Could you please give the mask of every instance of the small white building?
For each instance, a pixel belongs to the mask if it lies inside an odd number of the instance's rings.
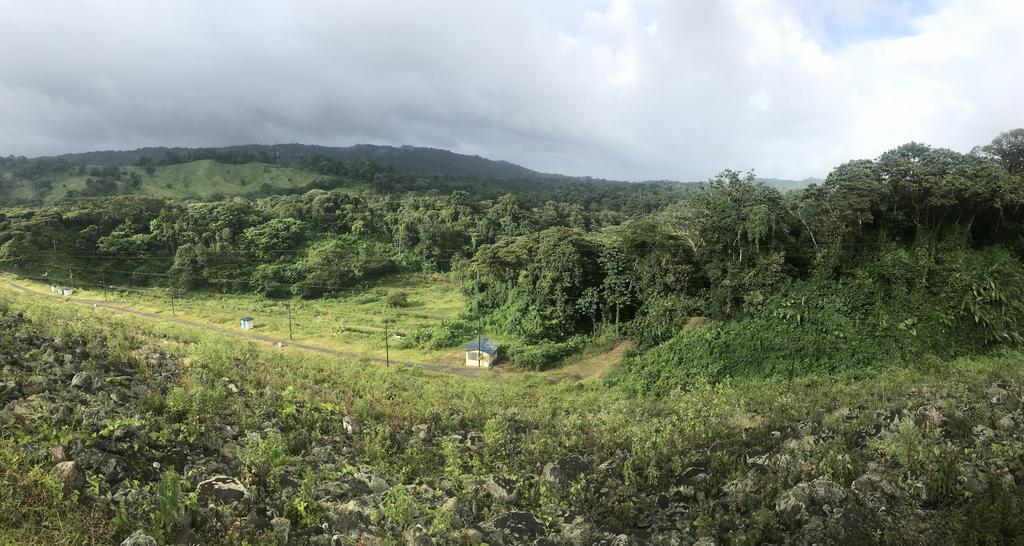
[[[254,328],[254,318],[249,316],[241,318],[241,330],[250,330]]]
[[[65,287],[58,287],[58,294],[62,296],[70,296],[74,295],[74,290],[73,288]]]
[[[499,345],[495,340],[485,338],[473,339],[465,345],[465,365],[475,367],[489,367],[496,362]]]

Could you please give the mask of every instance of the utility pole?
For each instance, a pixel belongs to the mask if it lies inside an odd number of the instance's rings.
[[[293,341],[292,317],[292,313],[290,303],[288,300],[287,305],[288,317],[289,339]]]
[[[386,366],[388,367],[390,366],[389,351],[389,336],[388,323],[390,322],[386,318],[384,322],[385,336],[385,340],[386,362]]]
[[[479,277],[479,272],[477,272],[476,279],[476,312],[478,325],[477,326],[477,334],[478,340],[477,355],[476,353],[478,367],[481,367],[482,332],[482,317],[480,311]]]

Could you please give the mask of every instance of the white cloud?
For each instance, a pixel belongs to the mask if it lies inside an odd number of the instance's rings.
[[[872,157],[902,142],[917,140],[964,150],[992,139],[999,131],[1024,125],[1018,97],[1024,75],[1024,4],[1012,0],[947,0],[924,13],[915,2],[783,0],[637,0],[498,3],[461,0],[430,2],[387,0],[235,2],[98,0],[71,3],[8,1],[2,6],[6,15],[0,35],[0,153],[38,154],[115,147],[297,141],[339,145],[367,142],[439,146],[513,161],[541,170],[624,178],[705,178],[724,168],[756,168],[762,175],[792,177],[824,175],[830,167],[853,157]]]

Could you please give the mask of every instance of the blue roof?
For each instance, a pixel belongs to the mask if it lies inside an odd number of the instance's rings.
[[[493,356],[496,354],[497,350],[500,345],[497,341],[486,338],[478,340],[474,339],[467,343],[465,347],[465,351],[476,351],[479,345],[479,350],[484,353]]]

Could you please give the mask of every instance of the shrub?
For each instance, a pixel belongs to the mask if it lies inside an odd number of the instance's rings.
[[[276,432],[271,432],[264,438],[250,438],[242,445],[238,452],[239,458],[251,474],[261,480],[271,481],[286,459],[286,444],[282,436]]]
[[[414,330],[405,338],[405,344],[410,347],[435,350],[453,347],[460,344],[472,335],[473,329],[466,321],[459,319],[443,319],[439,326],[424,327]]]
[[[398,308],[406,307],[410,305],[407,294],[402,291],[396,291],[388,294],[385,301],[389,307]]]
[[[516,340],[503,347],[503,356],[511,363],[528,369],[537,371],[549,368],[559,361],[580,350],[584,347],[588,340],[587,336],[574,336],[565,341],[559,342],[554,341],[531,344]]]

